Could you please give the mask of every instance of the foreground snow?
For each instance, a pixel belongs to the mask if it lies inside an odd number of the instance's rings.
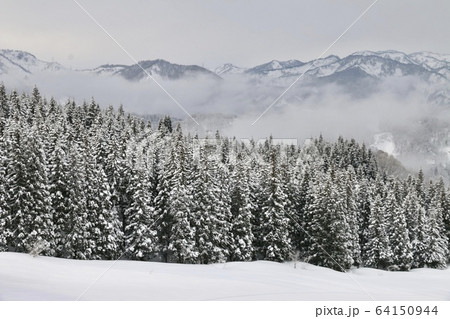
[[[80,300],[372,300],[450,300],[450,269],[444,270],[421,269],[408,272],[389,272],[365,268],[351,271],[347,274],[307,264],[300,263],[295,270],[292,263],[278,263],[261,261],[248,263],[239,262],[209,265],[187,265],[126,261],[119,261],[113,265],[113,261],[80,261],[43,257],[34,258],[26,254],[10,253],[0,253],[0,300],[75,300],[81,296]],[[114,266],[102,276],[110,266]]]

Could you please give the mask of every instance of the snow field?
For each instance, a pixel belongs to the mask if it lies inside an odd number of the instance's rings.
[[[188,265],[130,261],[82,261],[43,257],[34,258],[29,255],[14,253],[0,253],[0,300],[154,300],[188,301],[199,300],[299,300],[303,301],[358,300],[406,300],[450,300],[450,270],[416,269],[406,272],[391,272],[365,268],[351,270],[348,274],[299,262],[294,270],[294,263],[279,263],[263,261],[251,262],[239,262],[205,265]]]

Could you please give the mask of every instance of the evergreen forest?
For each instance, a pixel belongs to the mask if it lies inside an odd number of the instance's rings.
[[[72,100],[64,104],[42,97],[37,87],[30,94],[8,91],[0,84],[0,251],[29,253],[38,246],[41,255],[84,260],[110,260],[119,259],[197,264],[262,260],[282,262],[295,259],[340,271],[360,267],[405,271],[415,268],[446,268],[449,261],[450,223],[450,191],[443,181],[427,181],[421,171],[406,178],[390,175],[381,168],[373,150],[355,141],[342,138],[332,142],[320,136],[301,145],[279,145],[270,136],[262,143],[242,141],[216,133],[206,138],[187,134],[167,116],[152,125],[150,121],[126,113],[122,107],[101,108],[94,100],[80,104]]]

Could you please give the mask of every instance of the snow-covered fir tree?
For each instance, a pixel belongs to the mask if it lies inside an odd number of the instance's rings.
[[[58,256],[76,259],[93,259],[93,247],[91,239],[91,223],[88,216],[86,190],[88,186],[86,178],[85,161],[85,151],[82,145],[75,143],[67,154],[67,158],[69,170],[66,174],[67,179],[64,185],[71,201],[64,201],[63,209],[58,214],[65,214],[56,220],[57,225],[56,229],[60,232],[57,237],[60,241],[58,247]]]
[[[234,261],[251,261],[254,255],[254,238],[252,220],[252,215],[253,205],[251,199],[249,180],[249,167],[246,165],[248,160],[244,156],[242,152],[237,154],[235,167],[231,177],[231,200],[232,228],[233,240],[232,245],[230,248],[230,258]]]
[[[221,200],[221,192],[219,183],[220,179],[218,160],[214,152],[211,155],[203,144],[200,148],[198,164],[193,175],[194,203],[193,214],[194,218],[196,246],[198,253],[198,261],[201,263],[222,262],[226,261],[229,255],[228,246],[228,233],[231,227],[230,222],[231,217],[230,204]]]
[[[337,175],[338,191],[341,198],[344,198],[342,210],[343,210],[349,229],[349,248],[352,253],[353,265],[358,267],[361,263],[361,249],[359,236],[360,232],[359,222],[360,220],[360,211],[358,210],[357,199],[358,185],[356,181],[355,170],[354,172],[353,166],[349,166],[347,170]]]
[[[433,192],[434,195],[431,199],[428,209],[429,231],[429,240],[427,249],[424,253],[424,262],[426,266],[433,268],[445,268],[449,253],[448,248],[448,239],[445,233],[445,227],[443,219],[443,211],[441,194],[436,188]]]
[[[348,270],[353,263],[352,240],[352,236],[344,210],[344,200],[337,189],[337,185],[332,182],[335,177],[332,167],[330,172],[325,173],[321,182],[318,182],[311,195],[312,199],[308,207],[309,213],[312,217],[308,229],[311,237],[307,260],[314,264],[342,271]]]
[[[88,222],[90,226],[89,237],[92,250],[92,259],[114,259],[121,255],[120,246],[122,239],[123,233],[121,229],[117,212],[114,208],[111,198],[110,186],[109,186],[106,175],[101,165],[96,162],[93,142],[86,141],[85,166],[86,188],[85,192],[86,196],[86,210],[88,218]]]
[[[170,235],[168,239],[169,244],[168,248],[171,256],[171,261],[181,263],[195,263],[199,254],[195,246],[195,224],[192,201],[193,197],[192,186],[191,182],[192,174],[190,165],[191,155],[184,143],[184,138],[182,133],[181,126],[178,125],[174,133],[175,137],[175,143],[173,148],[171,148],[169,163],[171,164],[166,170],[171,172],[172,178],[170,182],[171,188],[168,195],[169,201],[169,213],[171,217],[170,228]]]
[[[389,189],[384,205],[384,209],[388,217],[388,226],[387,228],[389,237],[389,241],[393,255],[391,269],[404,271],[410,269],[413,259],[412,249],[407,226],[405,214],[405,211],[396,198],[395,185]]]
[[[6,179],[7,187],[5,199],[5,210],[8,215],[6,225],[7,243],[19,252],[28,252],[39,242],[45,241],[48,245],[42,254],[49,255],[54,255],[55,237],[53,219],[53,210],[50,197],[47,164],[47,159],[36,127],[27,127],[19,122],[10,124],[5,131],[6,165]]]
[[[290,204],[287,197],[285,188],[281,180],[279,158],[279,152],[278,148],[269,149],[269,160],[266,171],[265,182],[263,185],[263,195],[265,199],[261,206],[260,225],[261,246],[257,248],[265,260],[283,261],[287,260],[292,252],[292,245],[289,233],[289,226],[290,216],[294,213],[289,210]]]
[[[363,257],[364,262],[364,266],[381,269],[386,269],[393,263],[393,253],[390,244],[388,233],[388,222],[385,209],[380,195],[378,194],[372,202],[370,209],[369,225],[366,231],[367,241],[364,248],[365,253]]]
[[[410,235],[411,245],[413,256],[413,262],[412,267],[416,268],[420,268],[425,266],[426,253],[429,247],[430,231],[429,226],[429,220],[424,206],[420,204],[419,200],[414,189],[412,189],[406,196],[403,202],[403,209],[406,215],[409,233]]]

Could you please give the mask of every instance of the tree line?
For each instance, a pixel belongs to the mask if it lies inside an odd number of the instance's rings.
[[[0,251],[28,252],[39,244],[45,243],[41,253],[47,256],[90,260],[123,258],[135,260],[183,263],[209,263],[258,260],[285,261],[298,257],[303,261],[341,271],[361,266],[393,270],[405,270],[422,267],[445,268],[449,259],[450,213],[450,192],[443,181],[426,182],[422,173],[403,179],[389,175],[381,169],[373,152],[363,144],[341,138],[331,143],[320,137],[308,141],[303,146],[279,145],[270,137],[262,144],[252,140],[247,143],[220,134],[204,139],[184,133],[180,125],[174,126],[170,117],[164,117],[155,128],[142,118],[125,113],[122,107],[101,109],[95,100],[78,105],[73,101],[62,104],[43,98],[36,87],[30,95],[7,91],[0,84]]]

